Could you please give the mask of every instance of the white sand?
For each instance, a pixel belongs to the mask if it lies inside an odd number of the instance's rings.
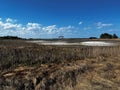
[[[31,40],[33,41],[29,41],[27,42],[36,43],[42,43],[47,41],[41,40],[33,40],[35,41]]]
[[[47,45],[79,45],[79,43],[73,43],[61,42],[45,42],[40,44]]]
[[[100,41],[87,41],[76,43],[68,43],[64,41],[65,42],[61,41],[45,41],[41,40],[38,40],[34,41],[30,41],[30,42],[39,44],[44,45],[78,45],[91,46],[112,46],[116,45],[116,44],[108,42]]]
[[[91,46],[112,46],[116,44],[113,43],[100,41],[87,41],[85,42],[81,42],[80,45]]]

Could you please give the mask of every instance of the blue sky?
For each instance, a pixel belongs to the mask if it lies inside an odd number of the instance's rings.
[[[111,33],[111,34],[115,33],[119,36],[120,36],[119,31],[120,33],[120,0],[0,0],[0,36],[12,35],[17,36],[28,38],[55,38],[59,36],[59,35],[63,35],[67,38],[86,38],[91,36],[98,37],[102,33],[106,33],[104,32]]]

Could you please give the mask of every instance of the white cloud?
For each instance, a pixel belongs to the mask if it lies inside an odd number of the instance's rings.
[[[108,24],[100,22],[97,23],[97,28],[100,29],[106,27],[112,26],[114,24]]]
[[[57,25],[50,25],[52,26],[43,27],[42,30],[48,34],[53,34],[59,29],[55,26]]]
[[[71,31],[74,31],[75,27],[70,25],[66,27],[60,27],[58,30],[59,35],[61,33],[68,33],[69,31],[69,34],[73,32]]]
[[[10,18],[7,18],[6,21],[8,23],[13,23],[17,21]]]
[[[41,29],[41,25],[37,23],[28,23],[26,26],[26,30],[37,30]]]
[[[90,30],[92,28],[90,27],[85,27],[82,29],[86,30]]]
[[[43,38],[54,37],[58,37],[60,35],[66,35],[66,36],[74,33],[75,29],[76,28],[70,25],[65,27],[57,27],[56,25],[42,26],[41,24],[37,23],[30,23],[30,22],[25,25],[21,24],[20,24],[16,22],[13,23],[14,20],[10,19],[6,19],[5,23],[1,18],[0,23],[0,36],[12,35],[21,37],[30,38],[41,38],[39,37]]]
[[[84,23],[82,22],[81,20],[78,24],[80,25]]]
[[[13,29],[11,30],[16,29],[22,26],[20,25],[22,24],[18,24],[8,23],[9,22],[3,23],[5,22],[0,21],[0,28],[4,30],[8,30],[6,29],[10,30]]]

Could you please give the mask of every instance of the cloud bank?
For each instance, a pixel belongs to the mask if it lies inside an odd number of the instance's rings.
[[[59,35],[63,35],[67,36],[68,34],[70,35],[74,33],[74,29],[75,29],[74,27],[69,25],[70,26],[62,27],[58,27],[55,25],[44,26],[38,23],[30,23],[30,22],[25,25],[18,23],[17,22],[17,21],[10,18],[8,18],[5,20],[0,19],[0,36],[5,36],[9,35],[22,37],[27,38],[55,38],[59,36]]]
[[[110,31],[106,29],[110,29],[110,30],[113,28],[107,28],[105,27],[109,27],[113,26],[113,24],[107,23],[98,22],[98,23],[91,25],[89,25],[85,23],[84,22],[84,26],[82,21],[81,21],[77,24],[79,24],[78,26],[73,26],[69,25],[68,26],[58,27],[57,25],[53,25],[43,26],[42,24],[38,23],[33,23],[29,22],[25,24],[18,23],[17,20],[12,19],[10,18],[4,19],[0,18],[0,36],[16,36],[24,38],[57,38],[62,35],[67,38],[71,38],[75,37],[73,38],[84,37],[90,37],[91,35],[95,33],[100,34],[103,32],[98,30],[100,29],[104,29],[104,32]],[[79,27],[80,24],[82,26]],[[97,32],[94,32],[95,31]],[[91,33],[92,31],[92,34]]]

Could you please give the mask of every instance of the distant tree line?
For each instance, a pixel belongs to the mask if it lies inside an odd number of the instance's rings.
[[[102,39],[115,39],[119,38],[116,34],[112,34],[114,35],[108,33],[105,33],[101,34],[99,38]],[[16,39],[22,39],[22,40],[26,38],[21,38],[17,36],[2,36],[1,38],[0,36],[1,41],[3,39],[13,39],[11,40]],[[65,37],[63,36],[59,36],[59,39],[63,39]],[[97,39],[97,37],[91,37],[88,39]],[[32,39],[34,38],[29,38]]]
[[[88,39],[97,39],[97,37],[91,37]]]
[[[104,33],[100,35],[100,38],[103,39],[115,39],[119,37],[115,34],[111,35],[113,34]]]
[[[114,35],[107,33],[102,33],[99,38],[102,39],[115,39],[119,38],[116,34],[112,34]],[[89,37],[89,39],[97,39],[97,37]]]
[[[0,37],[0,39],[24,39],[16,36],[2,36],[4,37]]]

